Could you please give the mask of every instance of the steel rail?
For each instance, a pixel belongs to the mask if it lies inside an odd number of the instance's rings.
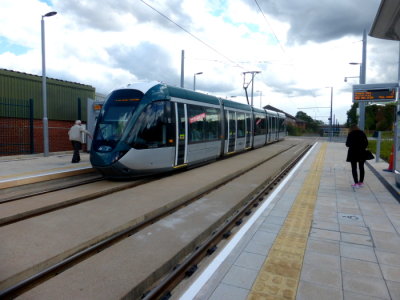
[[[65,184],[65,185],[52,188],[45,189],[41,191],[37,191],[20,195],[0,200],[0,204],[6,203],[31,197],[39,195],[47,194],[48,193],[57,191],[69,188],[71,188],[83,185],[88,184],[99,181],[104,180],[104,177],[101,175],[97,175],[101,177],[99,177],[85,180],[81,182],[69,184]]]

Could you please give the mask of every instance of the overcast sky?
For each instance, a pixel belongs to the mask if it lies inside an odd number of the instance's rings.
[[[333,114],[340,123],[345,123],[351,104],[351,86],[358,83],[359,78],[350,78],[344,83],[344,76],[359,76],[359,66],[348,63],[362,61],[362,33],[365,28],[368,34],[381,0],[161,0],[0,0],[0,68],[41,75],[41,39],[40,24],[41,16],[51,11],[57,11],[58,15],[45,18],[46,46],[46,70],[49,77],[92,85],[100,93],[107,94],[112,90],[137,81],[161,81],[174,86],[180,86],[181,66],[181,51],[185,50],[185,88],[192,89],[194,73],[204,72],[196,77],[196,90],[222,97],[237,96],[231,100],[246,102],[243,89],[244,81],[243,71],[262,71],[254,77],[254,105],[260,107],[260,94],[263,106],[269,104],[294,115],[301,109],[313,118],[327,123],[330,111],[330,89],[325,87],[333,87]],[[398,78],[399,42],[376,39],[368,36],[366,83],[396,82]]]

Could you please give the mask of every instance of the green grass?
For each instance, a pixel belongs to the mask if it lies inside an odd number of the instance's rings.
[[[381,133],[381,139],[385,139],[381,141],[380,155],[380,158],[388,162],[392,150],[393,140],[393,131],[384,131],[382,132]],[[376,146],[377,142],[376,139],[370,139],[373,137],[374,131],[365,131],[366,134],[369,139],[369,144],[368,149],[372,152],[376,154]]]
[[[380,156],[382,159],[388,162],[392,150],[393,140],[383,140],[382,142],[381,140]],[[368,149],[372,151],[370,152],[376,153],[376,140],[369,140],[369,144]]]

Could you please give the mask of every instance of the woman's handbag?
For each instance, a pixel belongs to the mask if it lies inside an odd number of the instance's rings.
[[[375,158],[373,154],[372,154],[370,150],[365,150],[365,160],[371,160]]]

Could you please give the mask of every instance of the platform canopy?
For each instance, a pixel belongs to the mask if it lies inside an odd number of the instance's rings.
[[[376,15],[371,29],[369,35],[373,37],[384,39],[393,40],[400,40],[400,0],[381,0],[380,6]]]

